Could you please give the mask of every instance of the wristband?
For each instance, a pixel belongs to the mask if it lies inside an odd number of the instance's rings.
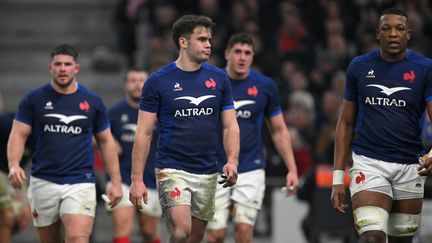
[[[333,173],[333,185],[344,185],[344,181],[345,171],[343,170],[334,170]]]

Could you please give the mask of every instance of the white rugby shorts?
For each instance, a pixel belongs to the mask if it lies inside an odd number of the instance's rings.
[[[242,206],[254,211],[251,215],[256,215],[257,211],[261,209],[265,191],[265,172],[263,168],[238,174],[237,183],[232,187],[225,188],[220,184],[217,185],[215,204],[215,216],[208,224],[208,228],[215,229],[226,228],[229,215],[228,209],[233,201]],[[255,222],[255,217],[247,221],[253,225]]]
[[[183,205],[187,205],[191,206],[191,215],[202,220],[208,221],[212,219],[214,214],[214,204],[217,179],[217,173],[211,174],[196,174],[174,169],[156,169],[156,175],[159,193],[159,197],[162,209],[163,210],[173,206]]]
[[[72,214],[85,215],[94,217],[96,204],[96,189],[94,183],[60,184],[58,184],[38,178],[32,176],[30,179],[30,184],[27,195],[32,210],[33,222],[36,227],[41,227],[48,226],[58,221],[60,217],[66,214]]]
[[[350,188],[351,196],[358,192],[366,190],[380,192],[388,195],[394,199],[392,200],[401,200],[418,198],[422,198],[424,193],[424,185],[426,177],[418,175],[417,164],[404,164],[387,162],[360,155],[353,152],[352,154],[353,160],[353,166],[350,170]]]

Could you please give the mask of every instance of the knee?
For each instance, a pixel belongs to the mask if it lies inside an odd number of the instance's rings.
[[[73,230],[69,229],[65,229],[65,238],[68,240],[65,242],[88,242],[90,236],[91,230],[91,229],[82,230],[76,229]]]
[[[225,237],[226,235],[226,231],[223,229],[219,229],[217,230],[208,230],[207,233],[207,242],[210,243],[220,243],[224,242]]]
[[[4,208],[0,210],[0,227],[5,228],[12,230],[15,224],[15,215],[12,209],[13,208]]]
[[[157,233],[153,231],[145,230],[143,230],[142,233],[143,239],[144,237],[145,242],[154,242],[152,241],[158,238],[158,237]]]
[[[386,234],[382,231],[369,231],[362,233],[360,236],[360,243],[378,243],[382,242],[382,243],[386,242]]]
[[[249,224],[241,223],[239,223],[235,225],[235,231],[237,234],[248,235],[253,232],[253,226]]]
[[[354,210],[353,215],[354,213],[354,221],[357,232],[361,235],[364,233],[371,231],[381,232],[385,235],[387,231],[388,212],[382,208],[374,206],[364,206],[358,208]]]
[[[389,215],[388,228],[388,235],[396,237],[412,236],[416,233],[420,223],[421,215],[408,214],[398,213],[393,213]]]
[[[171,231],[170,234],[171,242],[186,242],[189,237],[191,233],[191,231],[185,228],[177,227]]]

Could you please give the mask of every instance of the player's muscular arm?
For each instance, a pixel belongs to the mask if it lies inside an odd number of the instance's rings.
[[[135,136],[135,139],[132,152],[132,170],[131,177],[132,181],[136,181],[141,182],[143,181],[143,175],[146,162],[148,156],[149,150],[151,144],[156,117],[156,113],[145,112],[140,110],[138,115],[137,128]]]
[[[342,106],[341,113],[336,127],[335,138],[334,165],[333,185],[331,198],[333,205],[336,210],[340,212],[345,213],[346,209],[348,206],[345,200],[345,187],[343,183],[343,179],[345,167],[345,163],[351,159],[350,157],[352,145],[352,141],[354,137],[354,128],[357,115],[357,108],[355,103],[344,100]],[[337,173],[338,178],[335,178]]]
[[[31,126],[19,121],[14,120],[11,132],[9,136],[7,147],[7,152],[9,172],[9,179],[13,187],[17,188],[21,188],[24,183],[26,179],[25,173],[19,164],[22,157],[25,149],[25,145],[26,141],[32,130]]]
[[[238,161],[240,142],[240,137],[239,139],[240,132],[237,121],[236,116],[235,109],[226,110],[221,113],[222,120],[223,136],[223,143],[224,147],[227,157],[227,162],[223,169],[224,172],[227,177],[227,181],[224,185],[224,187],[231,186],[235,184],[237,179],[237,171]]]
[[[101,155],[108,173],[111,179],[111,186],[108,188],[107,193],[110,201],[108,205],[114,207],[120,200],[122,198],[121,179],[118,156],[116,152],[116,146],[110,129],[105,129],[105,130],[96,134],[96,139],[101,152]]]
[[[121,184],[121,177],[119,167],[119,162],[118,157],[116,151],[117,151],[115,142],[110,129],[106,129],[96,135],[96,139],[101,152],[101,154],[109,175],[113,184]]]
[[[140,110],[138,115],[137,128],[135,136],[135,141],[133,146],[132,155],[132,168],[131,177],[132,183],[130,193],[130,199],[133,204],[139,208],[141,207],[141,198],[143,198],[144,203],[147,203],[147,190],[143,182],[143,176],[144,170],[150,147],[154,128],[156,120],[156,113],[153,113]]]
[[[268,126],[271,132],[273,142],[278,152],[282,158],[288,169],[288,173],[286,179],[286,187],[290,190],[287,190],[287,195],[291,195],[297,190],[298,184],[297,168],[295,162],[292,147],[291,139],[288,128],[287,128],[282,114],[280,114],[270,118],[268,121]]]
[[[356,120],[357,114],[357,108],[355,103],[344,100],[343,103],[341,113],[336,127],[335,136],[334,166],[334,170],[345,170],[345,162],[351,160],[351,149],[352,141],[354,137],[354,128]]]

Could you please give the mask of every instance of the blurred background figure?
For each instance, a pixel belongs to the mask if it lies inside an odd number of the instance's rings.
[[[374,33],[379,12],[388,7],[396,6],[405,9],[412,23],[413,37],[410,45],[413,50],[427,56],[431,56],[432,31],[431,2],[426,0],[360,0],[350,1],[328,0],[277,0],[271,1],[249,0],[89,0],[85,1],[13,0],[2,0],[0,4],[0,52],[0,90],[6,99],[5,110],[14,111],[21,97],[31,89],[46,83],[46,50],[59,43],[70,42],[81,50],[81,82],[101,94],[107,106],[112,106],[123,98],[123,83],[118,81],[129,67],[136,66],[152,72],[167,64],[177,56],[177,51],[171,39],[170,21],[184,14],[203,14],[211,17],[216,23],[212,38],[212,53],[209,62],[220,67],[225,67],[224,51],[227,38],[236,31],[242,31],[252,36],[255,43],[254,68],[276,81],[286,122],[288,113],[301,113],[288,107],[291,94],[297,89],[311,94],[314,106],[312,121],[308,121],[312,136],[297,131],[292,124],[291,135],[300,138],[293,140],[296,151],[297,164],[299,168],[307,168],[321,162],[330,153],[332,124],[328,122],[322,103],[329,92],[337,92],[341,97],[344,88],[346,60],[379,47]],[[274,216],[266,210],[272,206],[273,187],[282,185],[287,171],[273,144],[267,128],[263,128],[264,157],[268,163],[266,170],[266,193],[262,210],[257,217],[255,235],[270,237]],[[97,227],[111,229],[112,220],[101,217]],[[94,241],[106,242],[111,234],[104,234],[102,229]],[[131,240],[137,240],[141,238],[138,228],[132,228]],[[296,45],[299,50],[287,48]]]
[[[12,234],[25,229],[30,221],[31,215],[31,211],[29,203],[27,202],[26,191],[26,187],[19,189],[14,189],[10,184],[8,178],[9,173],[7,156],[7,143],[12,126],[12,123],[16,113],[3,111],[3,98],[0,92],[0,242],[8,243],[11,242]],[[32,153],[31,150],[33,140],[31,137],[25,147],[25,151],[20,163],[22,167],[28,162]]]
[[[130,237],[133,228],[134,218],[137,215],[141,233],[145,242],[152,243],[161,243],[158,231],[159,223],[162,213],[158,198],[158,194],[156,188],[156,180],[154,168],[154,159],[158,133],[156,128],[146,164],[146,169],[143,177],[148,189],[149,197],[148,204],[145,204],[141,210],[136,210],[129,200],[129,188],[131,181],[131,171],[132,167],[131,154],[137,125],[138,109],[142,86],[149,76],[144,70],[137,68],[131,68],[126,73],[124,80],[124,87],[125,99],[114,105],[108,112],[111,125],[111,129],[117,145],[117,152],[119,156],[122,184],[123,196],[120,202],[116,207],[112,208],[107,203],[106,208],[113,218],[114,224],[113,243],[126,243],[131,242]],[[107,174],[107,188],[110,184],[110,179]]]

